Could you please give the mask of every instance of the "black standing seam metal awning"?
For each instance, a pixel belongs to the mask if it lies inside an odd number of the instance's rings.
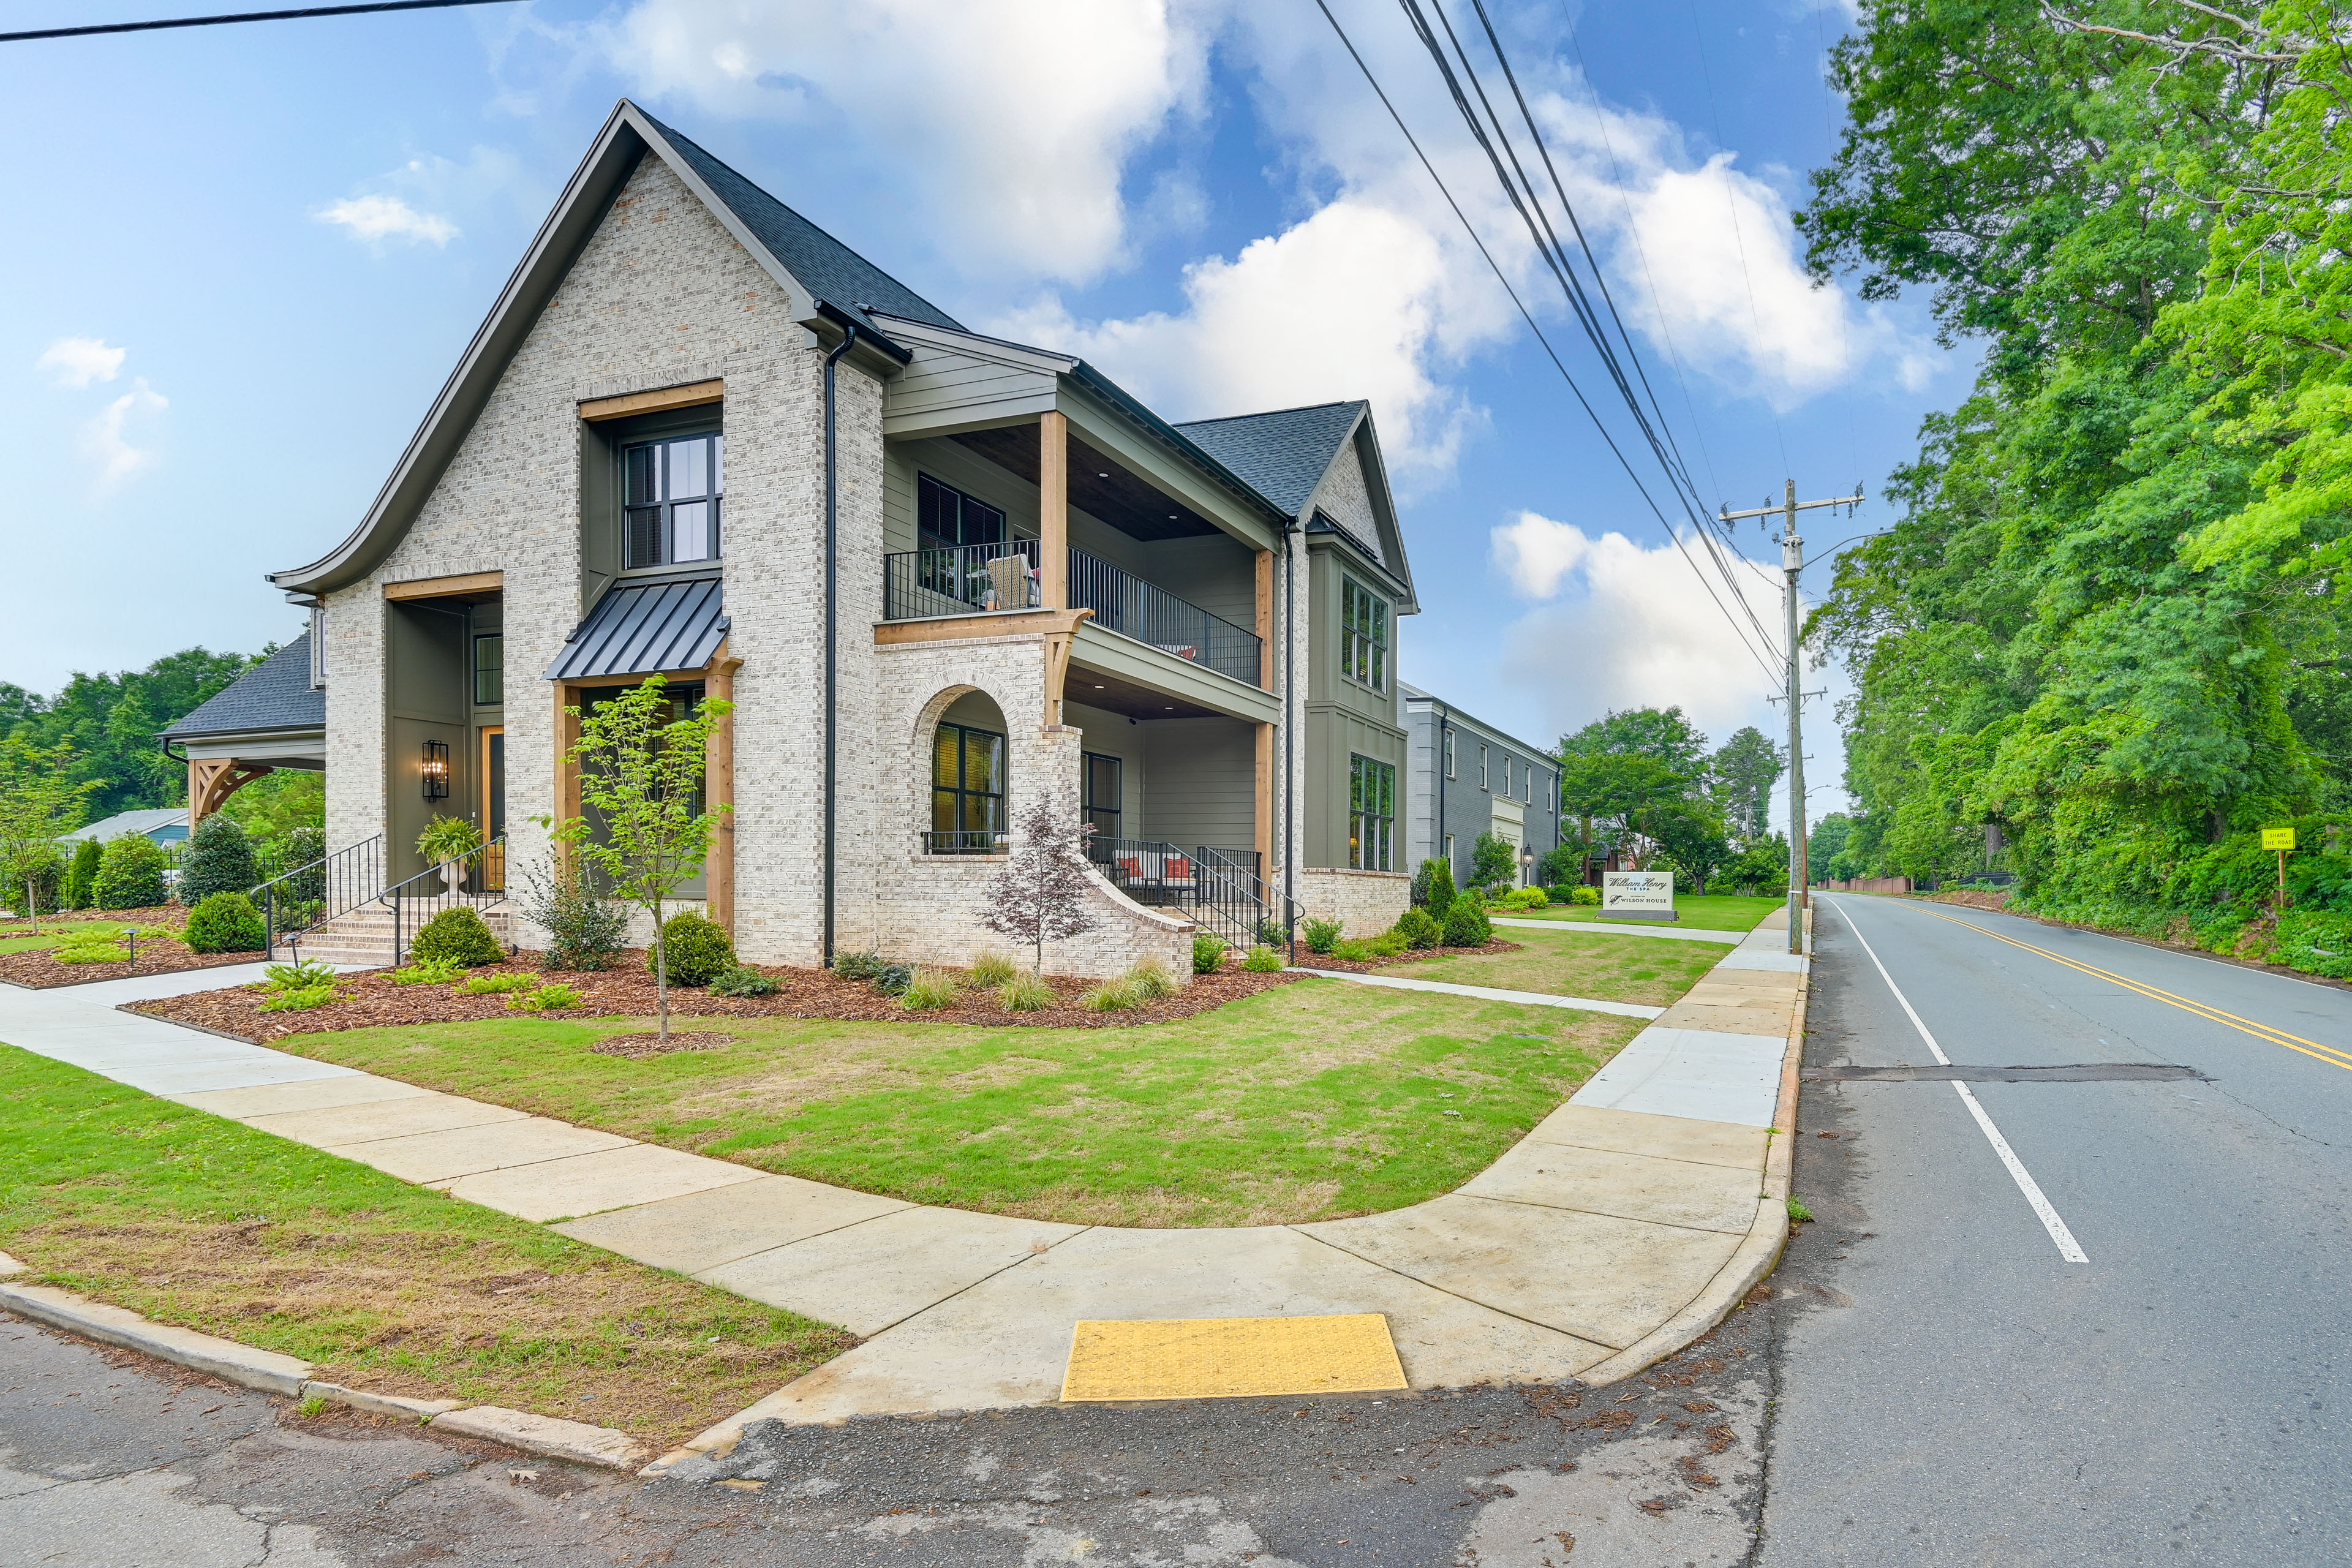
[[[544,678],[551,680],[572,680],[699,669],[709,663],[730,626],[723,610],[721,581],[715,577],[624,584],[608,591],[572,635]]]

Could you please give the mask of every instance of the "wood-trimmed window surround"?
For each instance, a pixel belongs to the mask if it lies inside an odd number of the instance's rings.
[[[716,379],[656,390],[582,401],[578,406],[581,420],[597,422],[723,402],[723,381]]]

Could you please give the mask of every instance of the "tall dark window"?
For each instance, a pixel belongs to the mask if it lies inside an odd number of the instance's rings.
[[[924,475],[919,479],[919,547],[927,550],[999,543],[1007,538],[1005,512]]]
[[[1387,871],[1392,869],[1395,805],[1395,766],[1359,755],[1351,755],[1349,868]]]
[[[1004,766],[1005,736],[968,726],[941,722],[935,736],[933,771],[933,826],[930,846],[933,853],[992,853],[998,848],[997,838],[1005,831]]]
[[[479,635],[473,639],[474,658],[473,670],[474,703],[478,706],[500,706],[503,700],[503,635]]]
[[[1123,800],[1123,760],[1117,756],[1096,753],[1082,753],[1082,806],[1086,820],[1093,826],[1097,839],[1119,838]]]
[[[1350,578],[1343,578],[1342,631],[1343,638],[1341,668],[1344,674],[1378,692],[1386,690],[1389,605]]]
[[[625,564],[630,569],[717,560],[720,553],[720,511],[723,490],[723,435],[709,434],[656,441],[623,448]]]

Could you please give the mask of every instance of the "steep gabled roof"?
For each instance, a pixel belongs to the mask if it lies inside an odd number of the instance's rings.
[[[1234,472],[1289,517],[1297,518],[1369,405],[1360,400],[1180,424],[1174,427]]]
[[[640,114],[780,263],[817,299],[855,315],[863,328],[878,326],[865,314],[866,309],[960,331],[958,322],[902,283],[781,202],[688,138],[639,110]]]
[[[271,733],[323,730],[325,723],[325,693],[311,687],[310,637],[306,632],[161,732],[160,739],[183,740],[232,733]]]
[[[909,357],[859,307],[890,308],[913,319],[953,324],[943,313],[701,149],[623,100],[616,106],[464,353],[360,525],[328,554],[307,565],[268,575],[282,589],[316,595],[362,578],[391,552],[422,507],[491,395],[504,371],[644,156],[658,156],[788,296],[790,319],[836,336],[853,322],[866,349],[900,365]]]

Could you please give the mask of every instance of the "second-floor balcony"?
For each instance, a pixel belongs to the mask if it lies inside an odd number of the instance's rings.
[[[1067,549],[1068,607],[1092,610],[1092,625],[1210,668],[1253,687],[1262,687],[1262,640],[1258,636],[1083,550]],[[1032,609],[1043,605],[1039,541],[1015,540],[997,543],[900,552],[885,556],[884,617],[895,621]]]

